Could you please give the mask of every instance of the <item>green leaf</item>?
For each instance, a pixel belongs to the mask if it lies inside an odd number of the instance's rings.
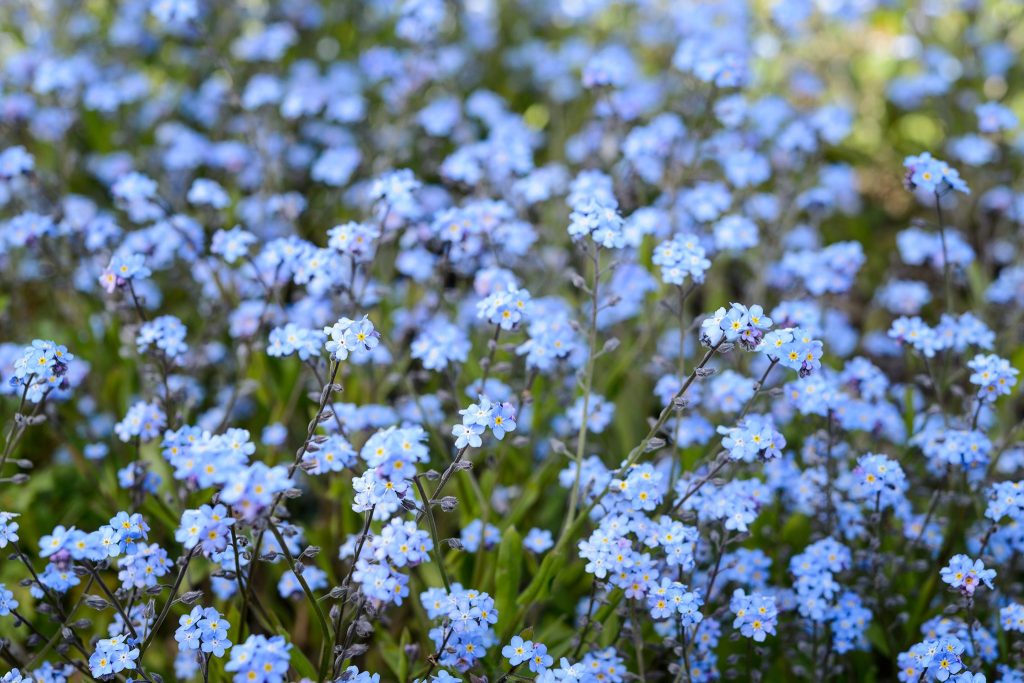
[[[593,622],[601,624],[600,637],[597,630],[592,627],[589,631],[586,639],[588,644],[592,644],[596,638],[603,648],[613,644],[621,634],[618,612],[618,608],[624,597],[623,591],[619,589],[613,589],[604,604],[594,612],[591,618]],[[571,639],[566,639],[563,643],[552,649],[553,656],[557,658],[568,656],[572,648]],[[572,635],[579,635],[578,628]]]
[[[523,607],[545,600],[548,596],[550,588],[550,580],[565,563],[565,549],[556,547],[544,558],[538,571],[527,588],[520,596],[517,601],[518,606]]]
[[[399,644],[395,642],[390,634],[382,630],[378,637],[377,635],[379,650],[386,664],[396,676],[396,680],[404,680],[404,670],[406,666],[406,658],[404,652],[404,648]]]
[[[866,634],[870,643],[887,657],[891,657],[892,656],[889,649],[882,629],[878,624],[872,623],[868,628]]]
[[[603,627],[600,633],[599,642],[601,648],[606,648],[615,644],[619,638],[621,629],[620,619],[618,613],[613,611],[603,623]]]
[[[293,647],[291,651],[291,664],[300,675],[315,681],[318,676],[317,668],[312,663],[298,647]],[[287,638],[291,635],[285,632],[283,635]]]
[[[806,539],[810,532],[810,521],[805,515],[795,514],[785,521],[780,534],[781,539],[794,545],[803,544],[804,539]]]
[[[408,627],[404,627],[400,635],[399,648],[402,655],[398,673],[398,677],[400,681],[406,681],[408,677],[409,659],[405,655],[406,647],[412,643],[412,637],[409,631]]]
[[[179,520],[176,520],[165,506],[161,505],[159,501],[155,502],[152,498],[148,498],[143,502],[143,507],[145,514],[151,517],[158,518],[164,525],[166,529],[172,530],[176,529],[179,524]]]
[[[512,634],[513,629],[518,626],[515,619],[515,602],[518,595],[522,569],[523,553],[521,536],[514,526],[506,529],[498,551],[498,558],[495,576],[495,604],[498,614],[501,636],[501,642],[506,642]]]
[[[543,467],[535,471],[526,484],[517,500],[505,518],[504,523],[510,527],[524,517],[531,509],[535,509],[536,503],[542,492],[548,489],[547,480],[561,465],[560,459],[552,456]]]

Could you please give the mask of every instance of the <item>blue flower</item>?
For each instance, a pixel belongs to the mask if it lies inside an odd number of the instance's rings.
[[[542,553],[551,548],[554,544],[552,533],[548,530],[536,528],[531,528],[523,539],[523,546],[528,550],[535,553]]]
[[[455,447],[460,449],[470,447],[479,448],[482,443],[481,436],[485,431],[483,427],[479,425],[471,425],[457,424],[452,427],[452,435],[456,437]]]
[[[502,656],[506,658],[511,666],[517,666],[532,658],[534,650],[534,645],[532,641],[528,640],[524,640],[519,636],[513,636],[508,644],[502,650]]]
[[[8,590],[4,584],[0,584],[0,616],[6,616],[8,615],[19,606],[19,602],[14,599],[14,595],[12,591]]]

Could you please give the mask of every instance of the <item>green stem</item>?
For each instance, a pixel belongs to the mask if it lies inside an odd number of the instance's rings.
[[[598,294],[600,275],[600,262],[599,251],[596,245],[589,245],[593,250],[593,265],[594,275],[590,291],[592,303],[590,325],[588,337],[588,356],[584,377],[582,414],[580,418],[581,424],[578,432],[575,456],[575,474],[561,534],[564,535],[573,522],[579,499],[582,466],[588,429],[588,419],[593,378],[597,349],[597,317],[599,305]]]
[[[744,406],[736,420],[738,424],[745,416],[761,391],[770,373],[778,363],[778,359],[772,358],[770,364],[761,377],[757,382],[755,386],[755,390]]]
[[[334,656],[334,652],[340,643],[341,625],[345,606],[348,596],[348,591],[356,564],[360,556],[369,532],[376,505],[375,504],[365,513],[363,526],[358,540],[350,567],[340,587],[342,591],[342,604],[338,607],[334,625],[334,643],[332,649],[332,659]],[[338,674],[338,669],[336,665],[332,671],[332,678],[336,678]]]
[[[293,475],[307,452],[326,406],[330,399],[340,366],[340,362],[332,361],[332,367],[328,384],[324,385],[321,390],[321,397],[316,414],[307,427],[306,437],[295,458],[288,470],[288,478]],[[250,568],[246,581],[248,595],[251,599],[255,570],[258,564],[259,552],[266,529],[260,529],[253,547],[253,556],[250,562]],[[273,517],[286,492],[280,491],[273,500],[266,514],[268,521]]]
[[[953,312],[952,297],[952,284],[951,265],[949,262],[947,244],[940,196],[937,191],[935,194],[935,204],[938,217],[938,223],[943,259],[943,268],[945,299],[945,310],[948,314]]]
[[[162,609],[160,614],[151,628],[149,634],[141,646],[138,661],[139,666],[141,667],[142,658],[163,622],[166,618],[174,602],[186,574],[189,565],[194,554],[199,546],[197,545],[190,549],[178,574],[169,596]]]
[[[427,520],[434,546],[435,557],[441,576],[443,582],[447,592],[451,594],[451,585],[444,564],[443,557],[441,551],[440,541],[432,510],[432,501],[428,498],[418,475],[412,477],[419,493],[424,506],[423,513]]]
[[[268,519],[268,527],[280,546],[281,551],[315,613],[322,633],[322,652],[319,676],[319,680],[324,680],[326,677],[330,651],[326,648],[329,637],[333,641],[333,635],[320,605],[305,579],[302,572],[298,570],[295,560],[288,549],[286,541],[280,531],[274,523]]]

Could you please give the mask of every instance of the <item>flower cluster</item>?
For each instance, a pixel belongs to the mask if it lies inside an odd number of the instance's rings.
[[[152,346],[158,349],[169,359],[177,358],[188,351],[188,345],[185,341],[187,330],[178,318],[169,315],[158,317],[143,324],[140,328],[136,339],[136,343],[139,353],[147,353]]]
[[[325,334],[317,330],[300,327],[293,323],[289,323],[284,326],[275,328],[269,333],[269,341],[266,352],[273,357],[279,357],[297,354],[301,360],[305,361],[318,355],[323,347],[326,340]]]
[[[704,618],[700,609],[703,604],[703,600],[697,592],[688,590],[685,584],[662,577],[661,582],[647,592],[647,605],[653,619],[658,620],[669,618],[678,618],[684,626],[691,627],[699,623]]]
[[[140,653],[140,649],[129,642],[129,637],[125,635],[120,635],[98,640],[95,650],[89,657],[89,665],[92,676],[97,677],[109,676],[127,670],[135,670]]]
[[[655,249],[651,262],[660,267],[662,280],[667,284],[683,285],[688,277],[697,283],[702,283],[706,272],[711,266],[710,260],[706,258],[706,251],[701,245],[698,237],[692,234],[678,234],[659,244]]]
[[[161,433],[166,424],[166,416],[158,404],[144,401],[137,401],[129,409],[122,420],[113,427],[120,441],[126,442],[136,439],[147,441],[157,438]]]
[[[871,611],[865,608],[862,599],[855,592],[848,590],[844,591],[835,576],[851,568],[853,555],[848,548],[829,537],[809,545],[804,552],[794,556],[790,562],[790,571],[795,577],[794,587],[797,611],[801,616],[814,624],[826,623],[830,626],[834,647],[841,652],[865,648],[867,643],[866,632],[872,617]]]
[[[27,400],[33,403],[39,403],[54,390],[67,387],[67,375],[70,363],[74,360],[74,356],[68,352],[67,348],[52,341],[36,339],[30,346],[25,348],[20,356],[13,364],[13,371],[8,380],[9,386],[24,395]]]
[[[965,650],[965,643],[955,636],[948,636],[935,639],[929,639],[915,645],[907,652],[900,655],[900,680],[906,682],[923,678],[927,672],[938,681],[954,680],[975,683],[977,679],[970,672],[966,672],[962,656]]]
[[[116,289],[125,287],[131,282],[145,279],[153,273],[145,264],[145,256],[131,252],[119,255],[115,255],[101,275],[99,279],[101,286],[110,294]]]
[[[798,328],[775,329],[765,336],[760,349],[772,360],[776,361],[784,366],[797,371],[801,378],[807,377],[820,368],[823,351],[823,344],[820,340],[814,339],[808,331]]]
[[[853,473],[856,477],[855,488],[851,492],[854,496],[865,500],[879,508],[888,507],[895,508],[901,504],[908,489],[908,483],[904,472],[899,463],[884,455],[868,453],[858,459],[856,468]]]
[[[1008,517],[1017,522],[1024,520],[1024,482],[998,482],[988,492],[988,504],[986,508],[985,516],[996,522]]]
[[[981,354],[968,361],[967,366],[972,372],[969,381],[979,387],[978,392],[979,399],[989,398],[993,399],[1010,394],[1017,381],[1018,369],[1011,366],[1008,361],[993,354]]]
[[[919,317],[909,317],[902,316],[894,320],[888,332],[889,337],[910,346],[927,358],[933,358],[937,352],[951,350],[961,354],[973,345],[987,350],[993,347],[994,333],[976,317],[968,312],[958,318],[948,315],[943,315],[939,325],[934,328],[930,327]]]
[[[596,245],[609,249],[620,249],[626,246],[626,236],[624,230],[624,221],[618,210],[617,203],[603,181],[592,188],[583,187],[584,183],[578,177],[576,184],[580,186],[576,193],[576,200],[570,199],[572,210],[568,232],[575,241],[589,236]]]
[[[13,520],[21,515],[17,513],[0,511],[0,549],[6,548],[11,543],[17,542],[19,539],[17,532],[21,525]]]
[[[674,487],[683,510],[696,511],[698,520],[705,523],[720,522],[725,530],[743,533],[749,531],[749,527],[756,520],[767,497],[769,491],[759,479],[734,479],[719,486],[699,485],[708,476],[709,472],[701,472],[702,479],[691,476],[679,480]]]
[[[214,657],[223,657],[227,649],[231,648],[231,643],[227,635],[230,625],[215,608],[195,606],[188,615],[180,617],[179,624],[174,636],[182,650],[199,651],[209,654]]]
[[[456,448],[480,447],[482,443],[481,437],[489,428],[496,439],[502,440],[506,434],[516,430],[516,419],[515,410],[510,402],[494,403],[484,396],[480,395],[477,402],[458,412],[462,415],[462,423],[454,425],[452,429],[452,434],[456,439],[455,444]]]
[[[158,580],[170,572],[170,564],[166,550],[155,544],[138,544],[133,552],[129,552],[118,561],[119,570],[118,577],[125,589],[139,589],[152,588],[158,584]]]
[[[708,346],[716,346],[726,341],[739,343],[744,349],[752,351],[760,345],[767,331],[771,329],[773,322],[764,312],[760,305],[755,305],[749,308],[741,304],[732,303],[728,310],[720,308],[710,317],[705,319],[701,325],[701,341]]]
[[[723,426],[718,426],[718,432],[723,435],[722,445],[728,452],[731,459],[751,462],[757,459],[764,461],[779,457],[786,445],[785,437],[775,429],[770,417],[753,414],[748,416],[737,426],[728,428]]]
[[[360,476],[353,478],[352,487],[355,493],[352,506],[356,512],[375,510],[389,517],[400,505],[400,499],[404,499],[410,490],[410,480],[416,473],[416,465],[429,459],[428,450],[424,443],[427,433],[419,426],[400,428],[392,427],[376,432],[367,439],[358,454],[368,467]]]
[[[518,288],[510,282],[505,290],[498,290],[493,292],[477,304],[477,317],[499,326],[503,330],[510,330],[521,322],[529,314],[530,302],[530,294],[527,290]]]
[[[308,447],[302,461],[301,465],[307,473],[315,475],[325,474],[331,472],[339,472],[354,465],[356,461],[356,452],[350,443],[342,436],[338,434],[331,434],[319,443]]]
[[[175,539],[187,549],[192,549],[199,545],[204,552],[210,553],[223,550],[227,547],[230,528],[236,521],[228,512],[224,505],[204,505],[197,509],[187,510],[182,514],[181,523],[175,534]]]
[[[78,562],[99,563],[111,558],[120,557],[118,577],[126,588],[146,588],[156,585],[156,579],[168,573],[169,565],[166,552],[156,544],[146,544],[150,528],[140,513],[120,512],[107,523],[91,533],[76,528],[59,525],[39,539],[39,557],[48,559],[48,564],[38,576],[38,583],[32,587],[31,593],[37,598],[49,593],[63,594],[80,583]]]
[[[431,589],[420,594],[420,601],[429,618],[433,620],[442,619],[442,624],[430,629],[430,638],[441,654],[439,660],[442,666],[464,671],[472,667],[475,662],[486,655],[486,649],[498,643],[492,626],[498,622],[498,613],[495,608],[494,601],[489,594],[471,589],[465,589],[459,584],[452,584],[450,591],[442,589]]]
[[[764,642],[767,636],[775,634],[778,615],[775,598],[755,593],[747,595],[742,589],[737,589],[732,596],[729,603],[729,608],[734,615],[733,627],[739,630],[742,635],[752,639],[756,642]]]
[[[1024,605],[1016,603],[1012,603],[1000,609],[1000,618],[1002,627],[1005,631],[1024,632]]]
[[[926,192],[940,195],[950,191],[958,191],[969,195],[970,191],[958,172],[943,161],[933,158],[930,153],[926,152],[920,154],[906,157],[904,161],[904,166],[906,170],[905,183],[910,189],[920,189]]]
[[[366,315],[361,320],[351,320],[347,318],[342,318],[329,327],[324,327],[323,334],[329,337],[324,347],[334,360],[338,361],[345,360],[352,354],[354,359],[361,359],[378,346],[380,335],[376,331]]]
[[[266,636],[253,634],[249,636],[245,641],[231,648],[230,661],[224,666],[225,670],[234,674],[232,681],[239,683],[256,680],[272,683],[284,683],[289,667],[291,645],[284,637],[279,635],[268,638]]]
[[[547,654],[547,647],[542,643],[536,643],[531,640],[525,640],[519,636],[514,636],[502,650],[501,655],[506,658],[511,666],[516,667],[526,663],[532,673],[542,674],[553,664],[553,658]]]
[[[946,567],[941,570],[941,577],[943,581],[953,588],[968,596],[973,596],[976,590],[982,585],[993,588],[992,582],[996,575],[995,570],[987,569],[981,560],[973,560],[966,555],[959,554],[952,557]]]

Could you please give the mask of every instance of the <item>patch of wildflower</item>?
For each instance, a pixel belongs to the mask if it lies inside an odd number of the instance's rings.
[[[1024,281],[1018,87],[1022,74],[1007,4],[874,2],[469,2],[396,0],[345,13],[320,0],[260,4],[165,0],[104,4],[52,0],[8,13],[0,78],[0,272],[0,318],[22,341],[0,341],[0,474],[2,573],[5,681],[142,680],[509,682],[717,681],[730,678],[936,681],[1021,683],[1021,587],[1010,579],[1024,549],[1018,385]],[[830,49],[850,64],[851,79],[837,87]],[[910,136],[932,148],[891,164]]]

